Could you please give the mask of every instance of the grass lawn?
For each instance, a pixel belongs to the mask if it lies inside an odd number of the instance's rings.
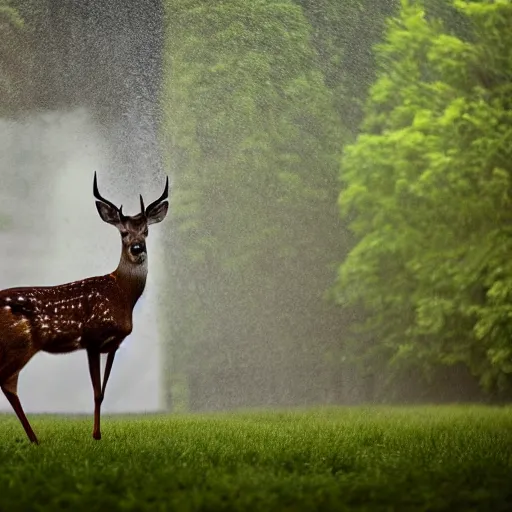
[[[269,511],[414,510],[489,511],[512,510],[512,408],[460,407],[399,407],[345,408],[176,416],[159,415],[103,418],[102,442],[91,439],[92,417],[70,417],[30,416],[31,422],[41,442],[41,446],[30,445],[14,415],[0,415],[0,511],[121,510],[212,510]]]

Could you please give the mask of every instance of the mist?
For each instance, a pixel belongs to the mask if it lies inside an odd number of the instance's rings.
[[[416,101],[412,107],[394,77],[406,75],[392,45],[402,37],[414,37],[406,30],[395,40],[389,20],[417,16],[431,33],[432,44],[447,35],[470,45],[470,15],[436,1],[426,2],[425,15],[394,1],[333,4],[326,12],[309,0],[252,3],[235,0],[215,6],[206,2],[15,1],[25,27],[5,38],[10,76],[0,117],[2,200],[0,223],[3,250],[0,287],[60,284],[110,272],[117,264],[121,247],[117,232],[98,218],[92,194],[93,173],[97,171],[101,193],[129,214],[138,211],[138,194],[147,202],[160,195],[166,174],[170,179],[170,213],[164,224],[149,229],[149,273],[146,289],[134,312],[134,331],[121,347],[106,394],[105,412],[170,411],[174,412],[339,404],[480,401],[488,399],[482,381],[498,389],[507,378],[492,358],[504,356],[497,340],[496,354],[475,362],[460,340],[477,339],[481,331],[461,312],[456,331],[438,327],[451,322],[453,301],[462,312],[468,302],[485,317],[484,281],[466,282],[467,298],[454,283],[455,267],[445,277],[453,288],[448,292],[430,278],[453,257],[445,249],[464,229],[456,211],[447,222],[433,208],[420,213],[422,197],[403,203],[397,187],[403,178],[387,159],[394,150],[394,139],[386,137],[385,122],[393,122],[394,97],[408,107],[407,120],[426,108],[421,84],[410,82]],[[53,356],[39,354],[20,374],[19,395],[27,412],[90,412],[93,397],[84,353]],[[415,188],[428,147],[411,156],[404,144],[402,162],[411,177],[409,192]],[[466,90],[443,67],[430,70],[463,98]],[[418,297],[409,289],[411,268],[425,269]],[[433,253],[423,261],[420,246],[403,226],[413,227]],[[407,62],[418,67],[425,57],[415,45],[407,48]],[[442,210],[453,198],[434,196],[434,185],[424,193]],[[443,155],[448,137],[439,126],[436,151]],[[432,119],[452,110],[442,97]],[[468,255],[475,243],[461,238],[452,250],[465,248]],[[446,34],[432,22],[437,16],[446,23]],[[472,222],[479,225],[481,212],[474,209]],[[398,123],[391,131],[400,135],[403,127]],[[384,208],[394,204],[396,217]],[[457,151],[470,143],[461,139]],[[0,408],[10,409],[2,396]]]

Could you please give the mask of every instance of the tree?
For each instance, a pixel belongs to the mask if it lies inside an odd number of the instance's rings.
[[[300,8],[289,1],[261,0],[231,0],[215,5],[205,0],[167,2],[167,77],[164,95],[165,121],[163,140],[173,175],[173,230],[169,306],[171,313],[172,375],[182,374],[181,383],[173,382],[174,389],[189,389],[185,382],[194,372],[204,375],[208,370],[260,368],[263,381],[288,369],[299,372],[299,361],[321,362],[326,353],[325,343],[339,343],[331,323],[337,312],[321,301],[333,275],[333,267],[340,250],[340,221],[336,208],[338,157],[344,132],[332,107],[333,98],[316,63],[314,50],[310,42],[310,28]],[[240,394],[249,377],[237,373],[235,380]]]
[[[453,7],[466,19],[465,37],[448,31],[440,20],[426,14],[420,2],[402,0],[400,15],[390,21],[385,42],[378,47],[379,74],[367,106],[363,130],[356,142],[345,150],[341,174],[345,187],[340,196],[340,207],[358,241],[339,270],[337,301],[363,307],[367,317],[359,325],[358,349],[374,369],[380,360],[395,374],[398,368],[416,368],[427,374],[438,366],[464,363],[488,390],[501,389],[510,383],[512,349],[511,336],[512,269],[509,256],[512,242],[510,237],[512,152],[511,110],[512,8],[511,2],[453,2]]]

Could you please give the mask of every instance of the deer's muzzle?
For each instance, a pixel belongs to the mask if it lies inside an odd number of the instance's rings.
[[[132,255],[137,256],[141,254],[146,252],[146,247],[145,243],[141,242],[142,243],[137,243],[130,246],[130,251]]]

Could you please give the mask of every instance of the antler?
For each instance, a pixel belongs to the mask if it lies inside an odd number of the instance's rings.
[[[122,212],[122,204],[119,208],[116,206],[111,202],[100,195],[97,184],[97,175],[96,170],[94,174],[93,189],[93,193],[96,198],[97,199],[102,202],[108,205],[118,211],[120,215],[121,220],[124,216]]]
[[[140,199],[141,213],[148,216],[152,209],[162,202],[168,199],[168,195],[169,181],[167,176],[164,190],[162,194],[158,199],[153,202],[146,208],[145,208],[143,199],[141,194]],[[110,206],[119,212],[121,218],[125,217],[122,212],[122,204],[119,208],[113,204],[113,203],[101,196],[98,189],[97,182],[97,175],[96,170],[94,174],[93,189],[93,193],[96,198],[100,201]]]
[[[164,201],[168,198],[168,192],[169,182],[168,177],[167,175],[164,191],[160,197],[155,201],[150,204],[146,209],[145,211],[145,215],[148,216],[152,209],[156,207],[158,204]],[[141,198],[141,207],[143,207],[144,206],[142,200],[142,196]]]

